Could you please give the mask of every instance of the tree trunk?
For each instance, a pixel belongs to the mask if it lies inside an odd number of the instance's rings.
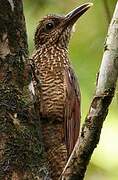
[[[48,172],[46,167],[43,163],[44,159],[43,147],[40,130],[40,120],[34,109],[34,101],[31,97],[29,92],[28,87],[31,81],[32,75],[31,67],[28,63],[28,52],[27,37],[26,32],[25,21],[23,13],[23,9],[22,0],[0,0],[0,180],[21,180],[25,179],[29,180],[38,179],[43,179],[48,177]]]

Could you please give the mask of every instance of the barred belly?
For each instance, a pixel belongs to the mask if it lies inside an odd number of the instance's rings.
[[[42,134],[46,155],[47,163],[48,161],[50,175],[53,180],[57,180],[61,174],[65,165],[67,161],[67,151],[65,142],[64,131],[64,119],[65,97],[64,76],[64,62],[65,58],[67,58],[64,50],[62,48],[61,50],[55,46],[49,48],[48,51],[43,51],[43,49],[40,53],[40,57],[39,55],[35,55],[36,72],[37,77],[40,81],[41,86],[40,87],[40,108],[41,120]]]
[[[60,79],[60,73],[62,72],[58,72],[55,76],[51,74],[47,76],[46,75],[41,78],[41,107],[40,112],[41,110],[42,117],[48,117],[50,119],[58,121],[63,121],[64,115],[64,79],[62,74]]]
[[[65,165],[66,165],[67,159],[67,151],[64,139],[64,78],[63,74],[61,71],[57,72],[55,76],[52,77],[52,73],[48,74],[48,76],[44,75],[41,79],[42,83],[41,96],[41,109],[42,117],[44,118],[41,118],[42,124],[42,131],[44,142],[45,149],[46,151],[49,168],[50,175],[53,180],[57,180],[61,174]]]

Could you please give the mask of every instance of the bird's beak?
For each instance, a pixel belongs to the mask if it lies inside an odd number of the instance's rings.
[[[92,3],[86,3],[78,7],[77,8],[70,12],[65,16],[66,20],[64,24],[67,26],[70,25],[74,25],[74,24],[79,18],[81,16],[94,4]]]

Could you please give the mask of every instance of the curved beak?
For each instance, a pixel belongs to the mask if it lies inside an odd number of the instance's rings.
[[[73,25],[79,18],[81,16],[94,4],[92,3],[86,3],[78,7],[72,11],[68,13],[65,17],[65,23],[63,24],[68,25]]]

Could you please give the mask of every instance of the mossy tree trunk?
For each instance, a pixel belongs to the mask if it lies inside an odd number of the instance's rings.
[[[31,67],[28,63],[28,52],[27,37],[26,32],[25,21],[23,13],[23,9],[22,0],[0,0],[0,180],[21,180],[26,179],[30,180],[37,179],[42,179],[42,177],[47,177],[48,173],[46,167],[42,165],[44,159],[43,148],[40,131],[40,123],[39,118],[34,109],[33,102],[30,96],[28,88],[32,77]]]

